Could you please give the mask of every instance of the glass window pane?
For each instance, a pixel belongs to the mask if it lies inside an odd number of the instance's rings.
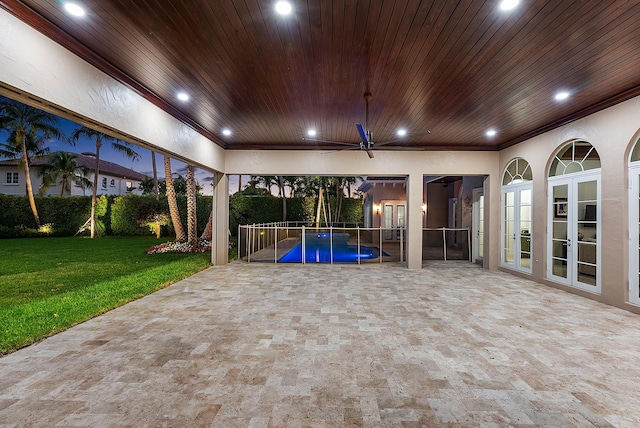
[[[552,235],[553,239],[561,239],[566,240],[567,236],[567,222],[565,221],[554,221],[553,224],[553,231]]]
[[[566,278],[567,276],[566,261],[557,259],[553,259],[552,264],[552,273],[556,276],[563,277],[561,278]]]
[[[640,160],[640,143],[639,145],[637,141],[636,143],[633,150],[631,154],[630,160],[631,162],[638,161]]]
[[[578,201],[597,201],[597,181],[592,181],[582,182],[578,183]]]
[[[505,204],[508,206],[514,206],[515,202],[515,193],[513,192],[509,192],[505,193]]]
[[[594,266],[583,265],[579,263],[578,266],[578,281],[589,285],[596,286],[596,278],[597,268]]]
[[[554,240],[552,244],[553,251],[552,256],[555,258],[566,260],[567,258],[567,249],[565,241],[558,240]]]
[[[578,243],[578,262],[581,263],[596,265],[596,257],[597,245],[594,243]]]

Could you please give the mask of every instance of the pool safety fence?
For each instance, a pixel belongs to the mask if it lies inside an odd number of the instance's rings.
[[[405,228],[366,228],[357,226],[353,227],[325,227],[298,225],[284,223],[241,225],[238,229],[238,257],[242,260],[249,262],[290,263],[360,263],[402,262],[406,260]]]
[[[424,228],[422,234],[422,260],[466,260],[471,261],[471,255],[470,232],[469,228]]]

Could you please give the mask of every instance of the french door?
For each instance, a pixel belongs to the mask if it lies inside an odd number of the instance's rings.
[[[503,187],[502,198],[502,223],[501,262],[503,266],[528,273],[531,273],[531,256],[532,216],[532,185],[528,183],[524,185],[512,185]]]
[[[549,179],[549,204],[548,222],[550,229],[548,235],[548,252],[547,275],[549,279],[571,286],[600,294],[601,288],[601,275],[600,271],[601,249],[599,245],[601,241],[599,224],[600,214],[600,181],[599,174],[587,173],[581,173]]]
[[[475,189],[473,192],[473,204],[472,208],[473,226],[472,232],[473,236],[473,253],[472,251],[473,257],[472,258],[474,262],[482,262],[484,251],[484,197],[482,189]]]
[[[405,203],[402,201],[383,201],[383,225],[384,229],[383,236],[385,241],[395,241],[404,240],[405,214]]]
[[[630,247],[629,256],[629,302],[640,306],[640,165],[634,164],[629,170],[630,187],[629,200],[629,243]]]

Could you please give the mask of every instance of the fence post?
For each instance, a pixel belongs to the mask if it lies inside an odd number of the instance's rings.
[[[446,242],[446,232],[444,227],[442,228],[443,236],[443,245],[444,257],[444,261],[447,261],[447,257]]]
[[[329,227],[330,237],[329,235],[330,241],[330,264],[333,264],[333,227],[331,224]]]
[[[302,264],[305,264],[306,254],[306,242],[305,237],[306,233],[305,231],[305,227],[303,224],[302,229],[302,234],[301,239],[302,249],[301,253],[302,255],[301,259]]]

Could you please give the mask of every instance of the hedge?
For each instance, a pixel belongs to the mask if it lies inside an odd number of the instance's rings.
[[[44,233],[36,231],[36,225],[26,196],[0,195],[0,238],[36,236],[73,236],[90,216],[91,196],[58,197],[54,196],[36,196],[36,203],[42,224],[52,224],[52,232]],[[116,196],[103,196],[99,197],[96,208],[97,226],[98,234],[117,235],[152,235],[155,231],[151,220],[155,220],[162,224],[163,235],[174,235],[169,216],[167,197],[163,196],[157,201],[153,195],[141,196],[136,195]],[[229,220],[231,233],[235,235],[239,224],[249,224],[282,221],[282,200],[274,196],[250,196],[237,193],[229,198]],[[309,221],[315,218],[315,199],[295,197],[286,199],[288,221]],[[340,222],[363,223],[362,199],[343,199]],[[210,215],[212,200],[211,196],[197,196],[197,217],[198,235],[202,234]],[[177,201],[183,225],[186,228],[186,195],[177,195]],[[332,207],[337,204],[332,200]]]

